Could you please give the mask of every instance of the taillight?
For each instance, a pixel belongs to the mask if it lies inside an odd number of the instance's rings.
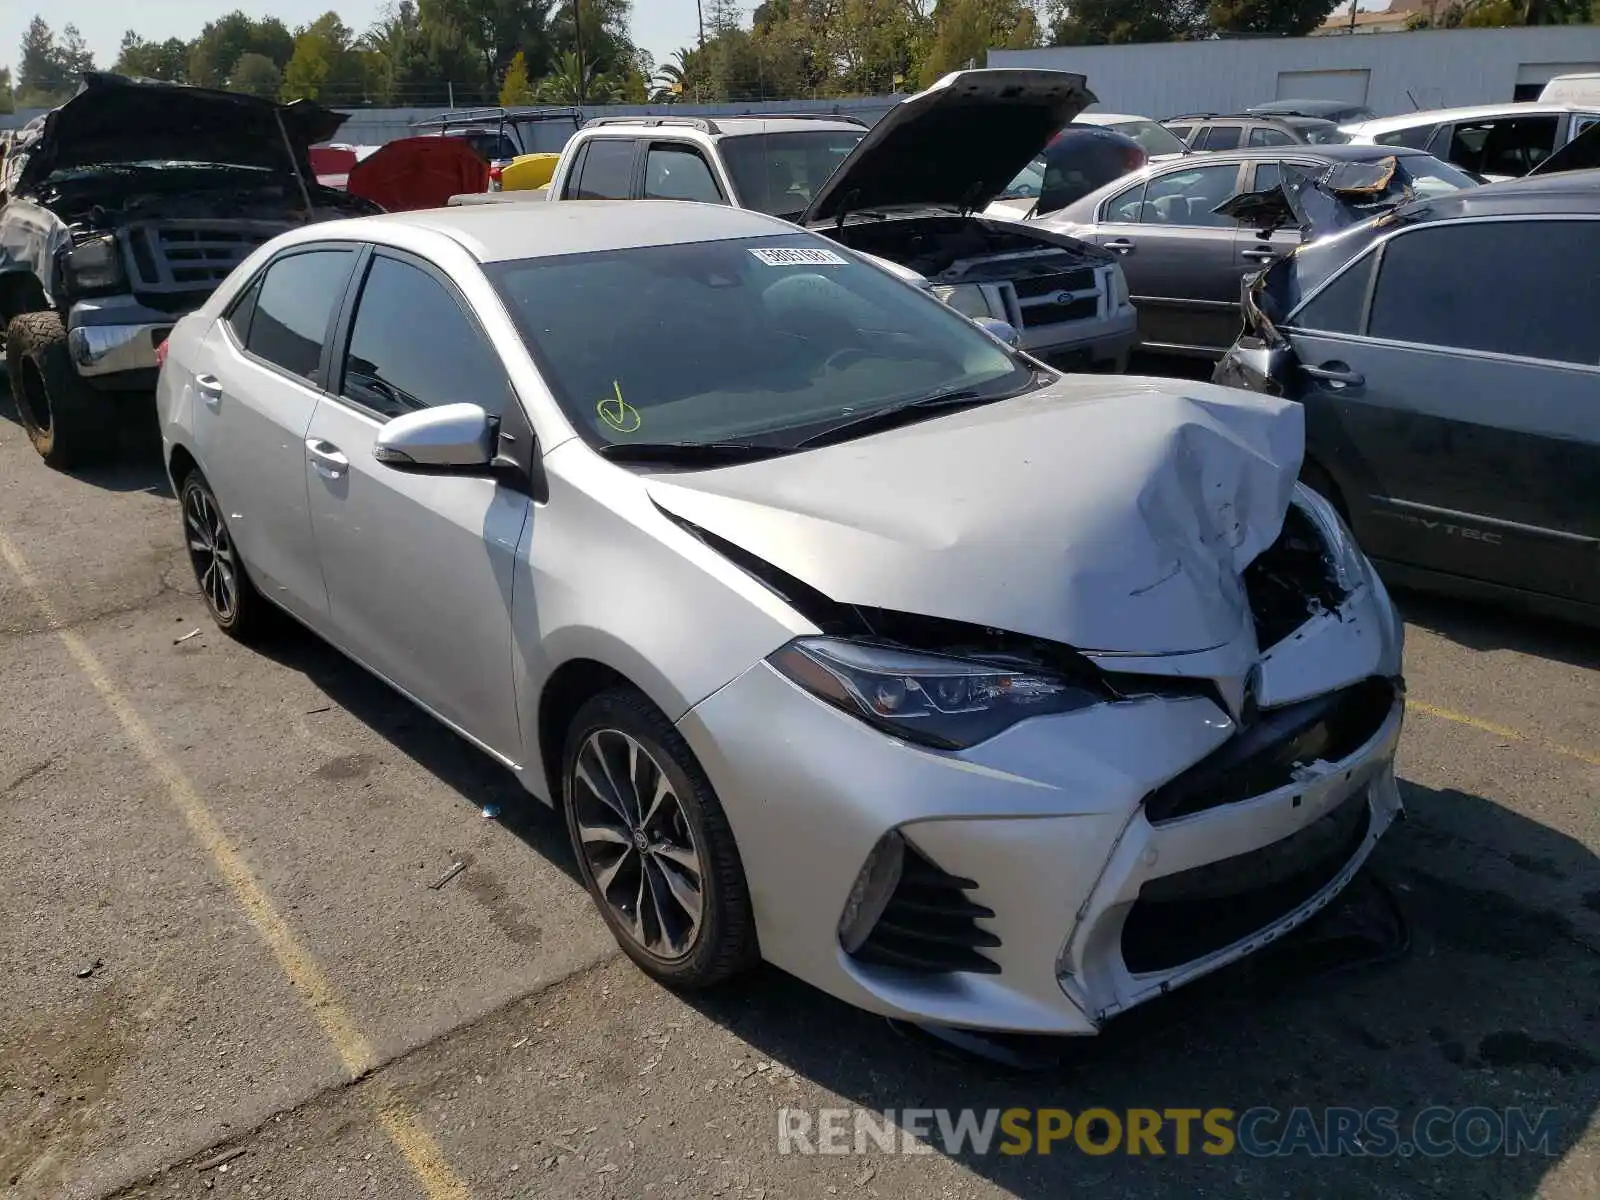
[[[498,165],[491,165],[489,172],[489,190],[501,190],[502,184],[502,168]]]
[[[158,369],[164,366],[168,356],[169,346],[169,340],[165,338],[154,347],[154,356]]]

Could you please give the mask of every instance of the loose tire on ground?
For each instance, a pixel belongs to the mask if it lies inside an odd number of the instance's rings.
[[[37,453],[52,467],[66,469],[107,461],[117,450],[119,422],[114,404],[92,391],[77,375],[68,352],[66,330],[55,312],[32,312],[13,317],[6,328],[6,362],[12,396],[24,428]]]
[[[594,697],[580,708],[569,726],[563,749],[562,788],[565,817],[583,880],[608,926],[627,955],[651,977],[673,988],[703,988],[722,982],[754,965],[760,959],[749,893],[735,839],[720,803],[684,738],[654,704],[632,688],[616,688]],[[580,796],[579,762],[582,752],[595,736],[634,741],[661,770],[682,818],[678,834],[688,834],[700,863],[701,914],[697,930],[676,955],[657,954],[637,940],[628,912],[619,910],[596,883],[596,863],[580,834],[580,811],[608,819],[591,791]],[[636,841],[631,850],[643,871],[646,854]],[[656,782],[643,767],[648,793],[656,792]],[[658,886],[664,886],[659,857],[653,862]],[[642,822],[617,819],[618,827],[638,826]],[[654,839],[647,829],[645,843]]]

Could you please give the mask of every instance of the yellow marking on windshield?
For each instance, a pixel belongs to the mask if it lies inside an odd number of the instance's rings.
[[[596,410],[601,421],[610,428],[620,433],[631,433],[636,431],[642,426],[642,418],[638,410],[627,404],[623,396],[619,381],[613,380],[614,396],[604,398],[598,402]]]

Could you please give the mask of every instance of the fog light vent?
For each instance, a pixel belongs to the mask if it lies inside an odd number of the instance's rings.
[[[1001,938],[976,924],[979,919],[994,917],[994,911],[970,899],[966,893],[977,888],[976,882],[944,871],[898,835],[892,835],[898,843],[900,864],[897,878],[890,889],[883,889],[883,881],[890,877],[886,867],[873,862],[888,839],[878,843],[851,895],[863,894],[851,932],[861,931],[861,939],[853,950],[841,922],[841,941],[858,961],[931,974],[958,972],[999,973],[1000,967],[982,951],[1000,946]],[[886,897],[874,915],[870,906],[881,893]],[[876,867],[875,884],[862,882]]]

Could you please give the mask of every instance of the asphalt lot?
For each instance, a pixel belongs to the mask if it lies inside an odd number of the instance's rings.
[[[0,1052],[0,1188],[5,1196],[505,1197],[1067,1196],[1465,1196],[1590,1198],[1600,1189],[1600,637],[1406,595],[1411,710],[1400,757],[1410,818],[1384,841],[1374,869],[1407,915],[1412,945],[1398,960],[1328,971],[1324,960],[1287,952],[1221,975],[1128,1017],[1094,1042],[1021,1048],[1045,1069],[1021,1074],[944,1056],[771,970],[718,994],[684,999],[651,985],[619,956],[577,882],[563,829],[494,766],[310,636],[288,633],[265,653],[245,650],[212,631],[191,579],[154,449],[127,467],[72,479],[41,466],[0,394]],[[1510,1106],[1556,1110],[1555,1155],[1339,1158],[1085,1155],[1063,1144],[1050,1155],[780,1155],[779,1109],[881,1108],[1165,1108]],[[432,888],[456,860],[467,869]]]

